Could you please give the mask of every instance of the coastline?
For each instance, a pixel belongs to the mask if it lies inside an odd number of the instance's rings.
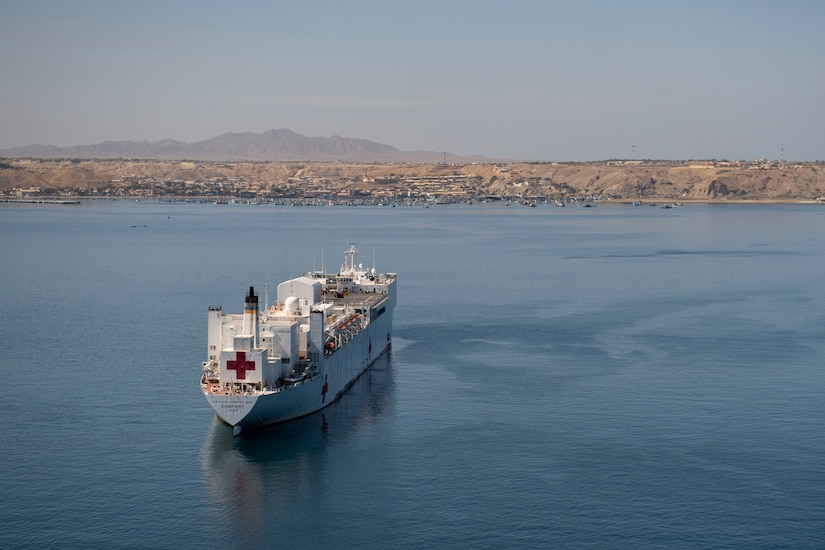
[[[815,203],[825,201],[825,162],[785,163],[761,161],[742,163],[723,161],[608,161],[584,163],[493,163],[443,164],[316,162],[248,162],[166,161],[131,159],[24,159],[5,159],[0,165],[0,198],[26,200],[73,200],[89,198],[157,199],[171,197],[195,200],[301,201],[306,204],[329,202],[344,204],[430,202],[440,203],[498,200],[540,203],[559,200],[668,202],[726,204],[771,203]]]

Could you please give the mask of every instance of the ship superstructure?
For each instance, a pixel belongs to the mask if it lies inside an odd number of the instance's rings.
[[[219,307],[210,307],[208,313],[208,359],[203,362],[202,391],[220,418],[239,433],[240,429],[282,422],[312,413],[332,403],[391,345],[392,317],[395,304],[396,273],[379,274],[358,262],[356,246],[351,244],[344,254],[344,263],[336,274],[313,271],[278,284],[276,301],[259,309],[259,299],[252,286],[247,294],[243,314],[227,314]]]

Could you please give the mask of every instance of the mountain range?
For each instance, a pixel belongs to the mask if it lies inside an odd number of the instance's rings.
[[[0,157],[67,158],[189,160],[224,161],[283,161],[362,162],[408,162],[412,163],[471,162],[481,159],[464,157],[431,151],[403,151],[391,146],[362,139],[339,137],[307,137],[287,129],[273,129],[262,133],[225,133],[219,136],[199,142],[189,143],[168,139],[156,141],[108,141],[96,144],[61,147],[49,145],[30,145],[0,150]]]

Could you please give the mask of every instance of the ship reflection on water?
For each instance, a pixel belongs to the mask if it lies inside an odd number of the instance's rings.
[[[332,405],[314,414],[282,424],[243,432],[239,437],[233,439],[231,427],[214,417],[201,452],[201,461],[205,480],[208,484],[212,509],[223,530],[232,524],[241,538],[260,531],[271,517],[288,517],[298,512],[294,508],[297,501],[307,506],[323,497],[326,476],[330,475],[328,454],[338,445],[345,445],[368,434],[372,426],[391,417],[395,391],[392,369],[392,350],[384,354]]]

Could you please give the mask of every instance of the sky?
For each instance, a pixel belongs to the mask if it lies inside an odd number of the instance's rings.
[[[741,159],[825,160],[825,4],[822,0],[602,1],[381,0],[221,1],[3,0],[0,6],[0,148],[37,144],[67,146],[115,140],[203,140],[228,132],[256,132],[285,127],[305,136],[362,138],[407,150],[441,151],[499,159],[547,161],[583,161],[616,158],[661,159]]]

